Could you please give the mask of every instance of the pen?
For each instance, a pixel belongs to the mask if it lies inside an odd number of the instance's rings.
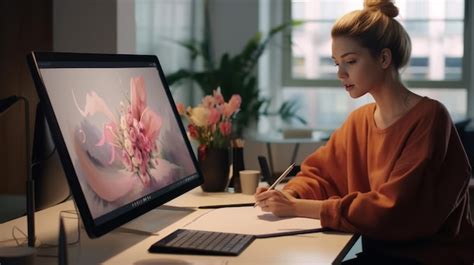
[[[232,204],[214,205],[210,205],[200,206],[197,208],[202,209],[215,209],[222,208],[237,207],[241,207],[252,206],[255,204],[253,203],[241,203],[237,204]]]
[[[295,165],[295,163],[293,163],[278,177],[268,189],[268,190],[272,190],[275,189],[276,186],[288,175]],[[258,206],[257,205],[255,202],[254,207]]]
[[[331,230],[328,228],[315,228],[313,229],[308,229],[298,230],[286,231],[274,233],[266,234],[256,235],[256,238],[266,238],[277,237],[288,236],[305,234],[309,233],[313,233],[329,231]]]

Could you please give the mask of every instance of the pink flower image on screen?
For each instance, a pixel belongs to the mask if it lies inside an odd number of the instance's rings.
[[[130,98],[124,102],[120,102],[120,109],[118,115],[114,114],[99,95],[93,91],[87,93],[85,107],[81,109],[74,95],[74,99],[77,108],[83,117],[87,118],[94,115],[103,114],[109,122],[104,123],[99,141],[95,143],[96,147],[108,149],[106,154],[110,156],[107,161],[108,170],[97,166],[85,152],[78,152],[78,159],[87,181],[92,190],[101,198],[110,202],[117,200],[136,188],[137,178],[144,188],[151,185],[152,178],[150,171],[158,166],[159,152],[157,142],[162,124],[162,118],[147,106],[147,96],[143,77],[136,77],[130,79]],[[82,144],[85,144],[86,134],[79,128]],[[76,143],[76,150],[81,150],[80,143]],[[121,168],[116,169],[117,161],[122,164]]]

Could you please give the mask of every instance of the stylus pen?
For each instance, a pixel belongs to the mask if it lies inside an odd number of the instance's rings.
[[[274,181],[274,183],[267,189],[269,190],[273,190],[291,171],[295,165],[295,163],[292,163],[278,178],[278,179]],[[255,208],[257,205],[257,203],[255,203],[254,206]]]
[[[236,204],[232,204],[214,205],[210,205],[200,206],[197,208],[202,209],[213,209],[224,208],[237,207],[241,207],[252,206],[255,204],[253,203],[240,203]]]
[[[256,238],[266,238],[277,237],[288,236],[305,234],[309,233],[313,233],[329,231],[331,229],[325,228],[315,228],[313,229],[308,229],[298,230],[286,231],[274,233],[257,235],[256,234]]]

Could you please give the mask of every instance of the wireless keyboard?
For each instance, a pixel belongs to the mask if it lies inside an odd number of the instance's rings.
[[[255,239],[254,235],[239,234],[233,233],[227,233],[204,231],[183,229],[179,229],[169,235],[153,244],[149,249],[149,252],[156,253],[188,254],[203,255],[234,256],[238,255]]]

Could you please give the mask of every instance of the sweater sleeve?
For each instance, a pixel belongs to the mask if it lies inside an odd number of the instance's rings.
[[[340,128],[333,132],[330,138],[326,144],[315,151],[302,162],[301,167],[301,171],[285,185],[284,190],[290,190],[297,193],[299,198],[312,199],[327,199],[335,196],[339,197],[347,192],[346,168],[345,135],[347,128],[346,122]]]
[[[442,226],[457,207],[461,200],[470,175],[470,167],[461,143],[445,108],[441,106],[427,118],[420,121],[406,136],[402,150],[385,182],[376,189],[368,192],[352,192],[340,198],[333,198],[324,201],[321,210],[321,220],[322,226],[344,231],[359,233],[375,239],[394,240],[409,240],[421,238],[439,233]],[[451,235],[458,231],[450,231]]]

